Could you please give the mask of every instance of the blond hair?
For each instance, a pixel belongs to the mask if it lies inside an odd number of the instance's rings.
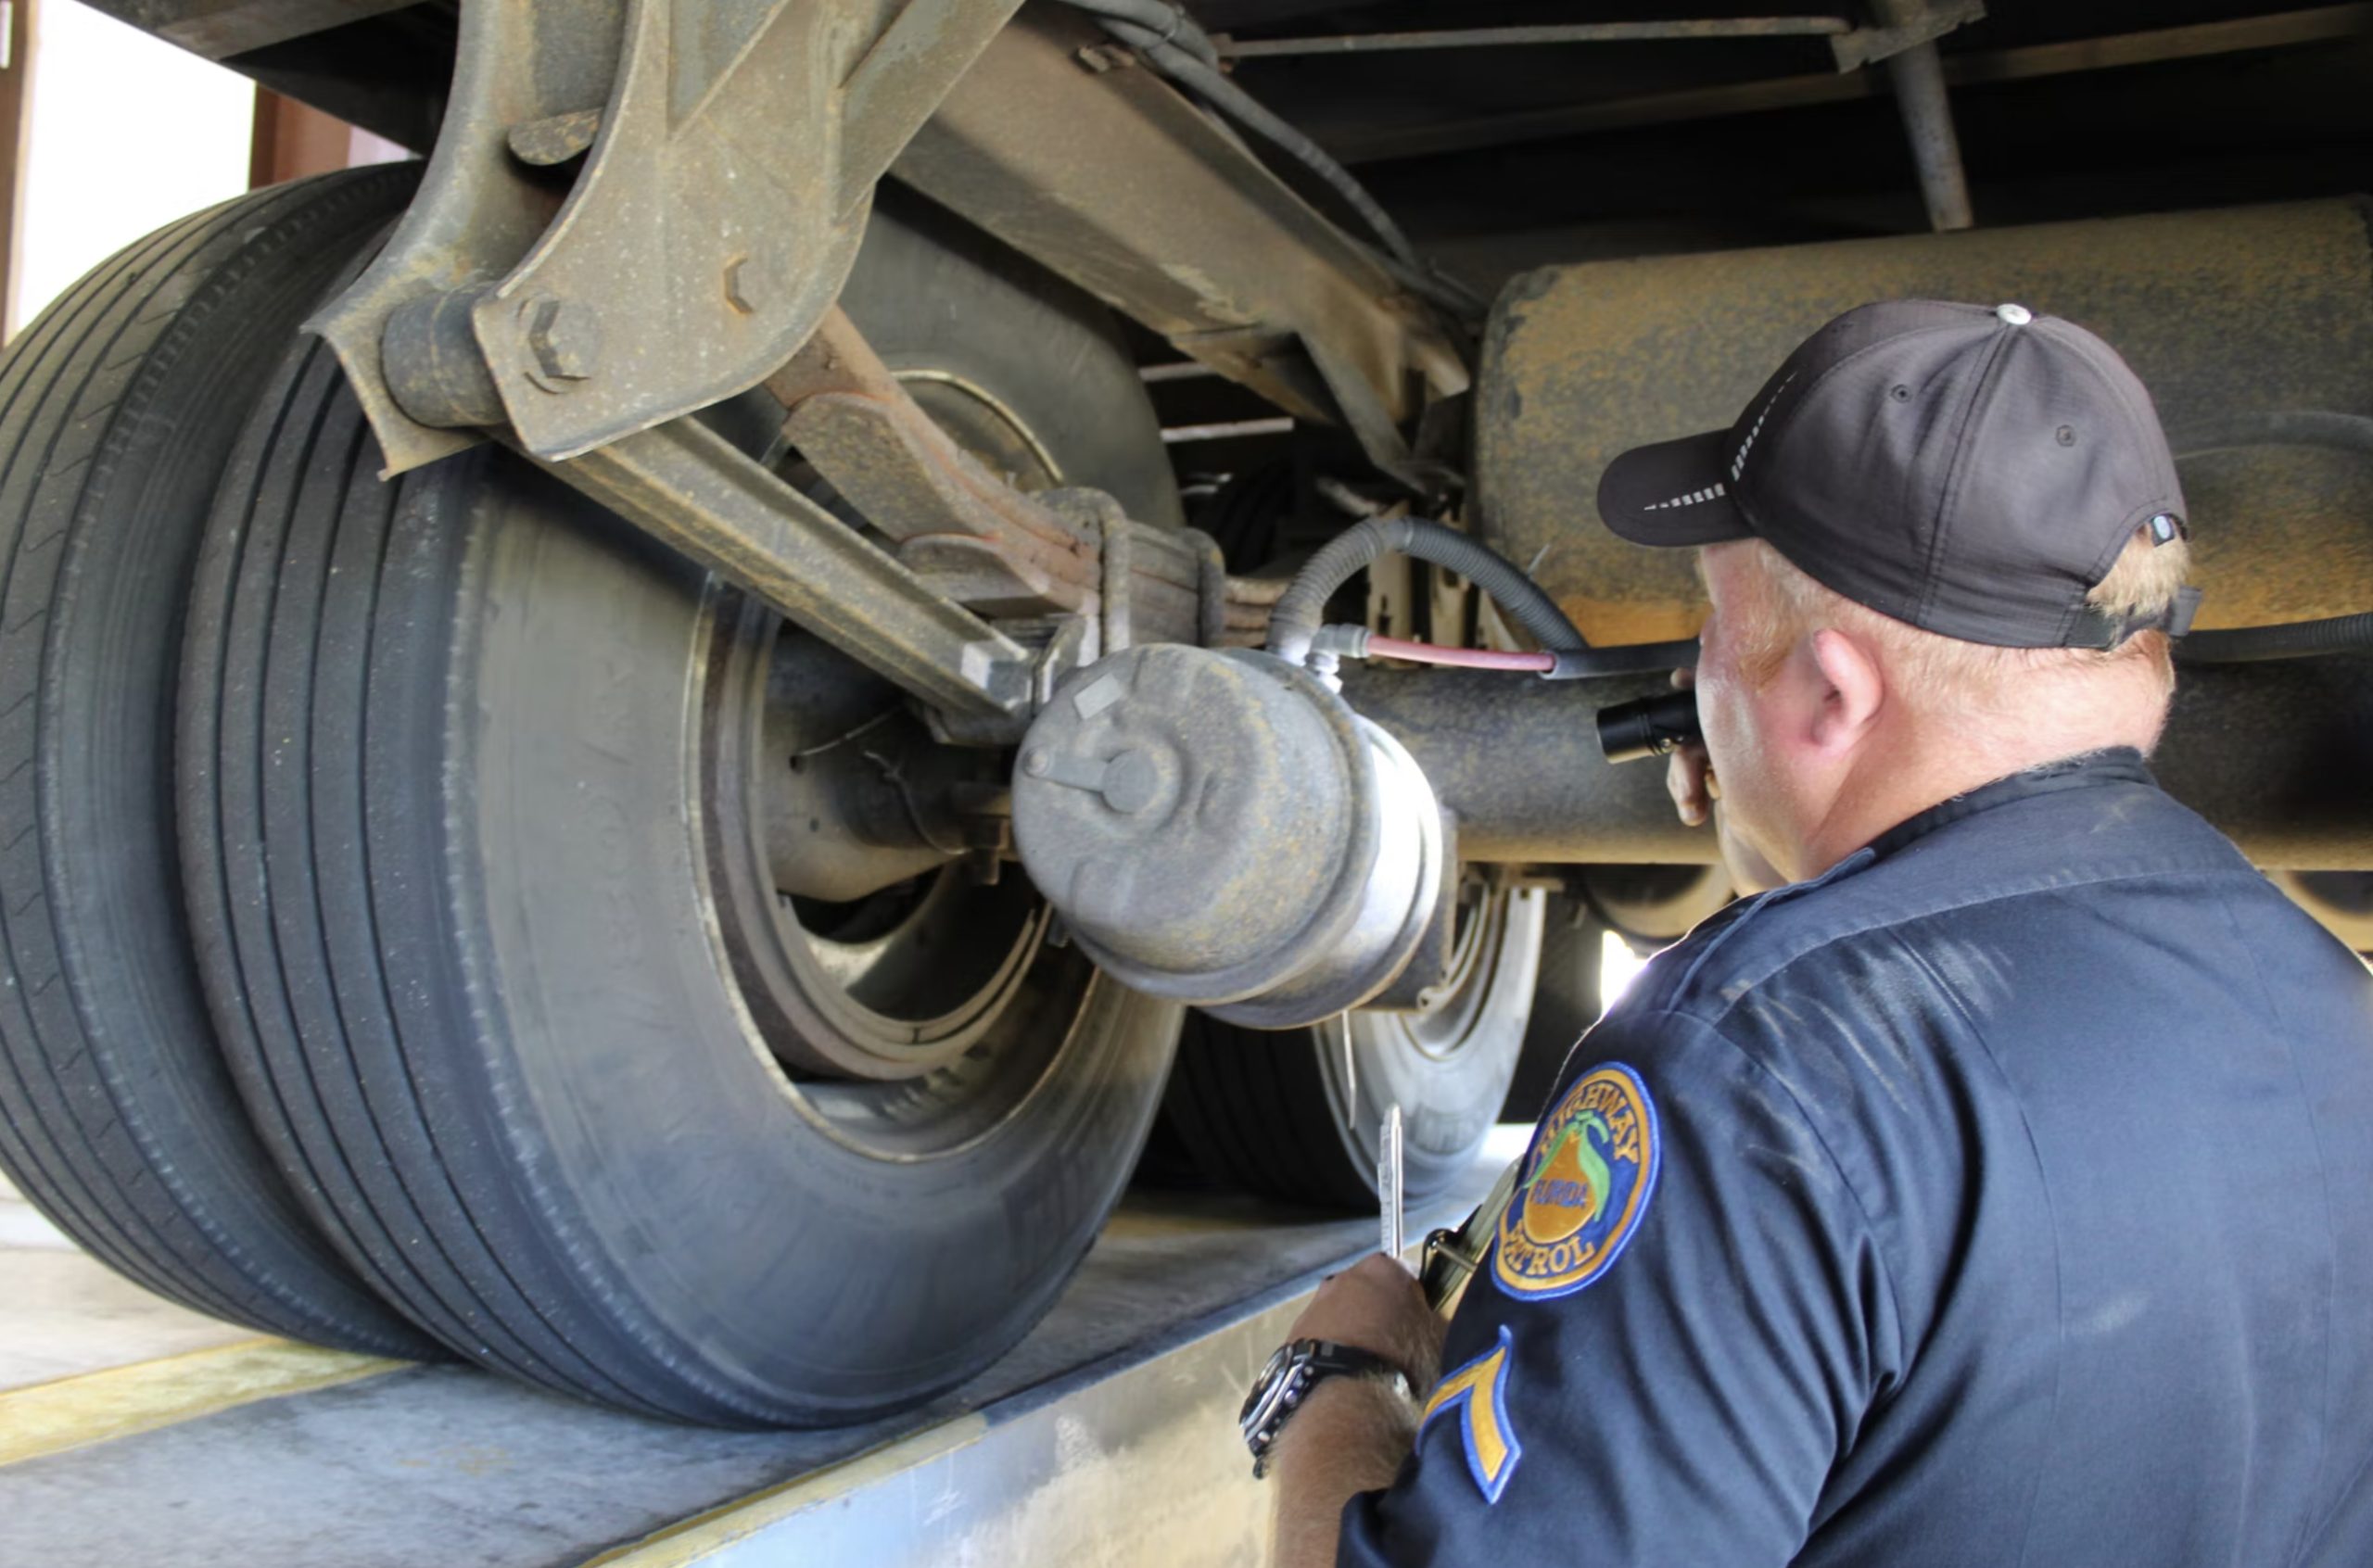
[[[1893,680],[1917,702],[1951,710],[1957,721],[1986,726],[2015,722],[2042,689],[2075,681],[2137,683],[2153,692],[2163,707],[2172,695],[2175,678],[2170,638],[2159,630],[2140,631],[2109,650],[2007,648],[1964,641],[1908,625],[1846,598],[1804,573],[1759,537],[1742,546],[1751,563],[1747,603],[1725,609],[1733,625],[1741,673],[1754,687],[1767,686],[1803,639],[1826,626],[1853,632],[1877,647]],[[2156,616],[2172,607],[2190,568],[2188,545],[2181,537],[2161,544],[2146,525],[2138,530],[2086,601],[2105,615],[2127,619]]]

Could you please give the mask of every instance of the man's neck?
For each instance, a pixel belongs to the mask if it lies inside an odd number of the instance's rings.
[[[1975,749],[1952,743],[1872,745],[1848,775],[1819,822],[1802,839],[1802,856],[1794,870],[1798,880],[1820,876],[1891,828],[1936,805],[2012,774],[2089,752],[2125,745],[2145,750],[2156,737],[2154,726],[2140,732],[2049,737],[2024,747]]]

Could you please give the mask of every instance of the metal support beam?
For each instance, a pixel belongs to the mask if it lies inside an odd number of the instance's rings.
[[[1168,338],[1187,354],[1306,419],[1343,423],[1342,385],[1392,423],[1407,422],[1430,401],[1466,389],[1469,373],[1454,344],[1369,252],[1314,210],[1195,105],[1077,19],[1030,8],[1007,28],[955,88],[894,167],[895,176]]]
[[[458,51],[449,106],[420,190],[392,235],[364,274],[305,323],[333,348],[380,443],[390,475],[466,449],[483,437],[476,431],[437,426],[412,417],[391,392],[382,364],[382,336],[399,308],[506,275],[526,256],[559,211],[565,187],[513,156],[510,127],[603,105],[619,66],[624,14],[623,0],[590,0],[563,13],[530,5],[472,5],[460,14]]]
[[[1859,28],[1830,42],[1840,72],[1862,70],[1924,44],[1932,44],[1960,27],[1984,19],[1986,13],[1984,0],[1871,0],[1867,8],[1878,18],[1878,25]]]
[[[1974,223],[1971,201],[1937,44],[1931,38],[1888,57],[1884,63],[1900,110],[1933,230],[1939,232],[1965,230]],[[1873,8],[1894,28],[1908,29],[1919,26],[1928,8],[1923,0],[1873,0]]]
[[[1973,213],[1937,48],[1934,43],[1920,44],[1885,61],[1885,69],[1902,117],[1933,230],[1940,233],[1972,228]]]
[[[1256,40],[1218,39],[1221,55],[1236,58],[1477,47],[1503,47],[1644,41],[1822,36],[1839,36],[1854,31],[1852,22],[1836,16],[1783,17],[1563,24],[1364,33]]]
[[[1125,644],[1111,634],[1136,620],[1143,639],[1198,641],[1207,591],[1201,547],[1216,550],[1203,535],[1133,524],[1107,496],[1080,488],[1022,494],[970,456],[917,404],[845,315],[835,307],[797,355],[765,384],[787,411],[782,433],[790,442],[877,531],[897,542],[899,559],[935,591],[989,615],[1085,614],[1106,631],[1099,652]],[[1225,596],[1224,583],[1208,586],[1214,601]]]
[[[1542,141],[1600,132],[1689,121],[1867,98],[1885,88],[1869,72],[1824,72],[1453,120],[1392,129],[1330,134],[1322,125],[1310,128],[1334,157],[1348,164],[1364,164]],[[1942,62],[1946,82],[1958,88],[2361,37],[2373,31],[2373,4],[2349,3],[2237,19],[1985,52],[1961,52]]]
[[[578,458],[539,462],[544,468],[653,535],[743,586],[798,625],[946,713],[975,719],[1020,715],[1030,699],[1031,655],[1022,646],[972,613],[937,595],[910,571],[709,429],[687,418],[626,436]]]

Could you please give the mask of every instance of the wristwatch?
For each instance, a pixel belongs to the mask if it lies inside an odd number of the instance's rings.
[[[1263,1477],[1271,1450],[1285,1423],[1320,1381],[1334,1375],[1374,1376],[1385,1379],[1405,1398],[1411,1392],[1406,1373],[1387,1358],[1357,1347],[1323,1340],[1302,1339],[1290,1342],[1275,1352],[1255,1381],[1239,1414],[1239,1427],[1254,1460],[1253,1476]]]

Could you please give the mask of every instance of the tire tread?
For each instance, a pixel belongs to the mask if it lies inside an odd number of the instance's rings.
[[[84,866],[97,846],[70,843],[78,803],[58,801],[48,779],[51,762],[74,739],[65,706],[95,674],[68,659],[58,602],[94,588],[76,577],[76,541],[106,524],[115,488],[165,474],[209,488],[222,451],[133,444],[171,421],[199,382],[173,373],[197,340],[244,308],[301,309],[289,286],[315,277],[325,249],[357,245],[398,206],[410,176],[386,171],[329,177],[242,197],[170,225],[104,261],[28,327],[0,362],[0,821],[23,823],[0,851],[0,1160],[30,1200],[79,1244],[128,1278],[184,1306],[270,1332],[383,1354],[423,1354],[427,1345],[371,1297],[295,1214],[276,1171],[244,1123],[195,1134],[181,1124],[218,1110],[186,1101],[158,1065],[159,1053],[209,1053],[210,1041],[156,1038],[120,998],[92,993],[74,914],[49,896],[64,853]],[[170,625],[100,627],[110,639],[170,638]],[[259,1205],[285,1216],[260,1229],[248,1223]],[[159,917],[179,924],[169,879]],[[186,978],[189,1015],[202,1020],[193,975]],[[235,1118],[236,1098],[223,1082],[218,1098]],[[190,1069],[221,1079],[210,1058]]]

